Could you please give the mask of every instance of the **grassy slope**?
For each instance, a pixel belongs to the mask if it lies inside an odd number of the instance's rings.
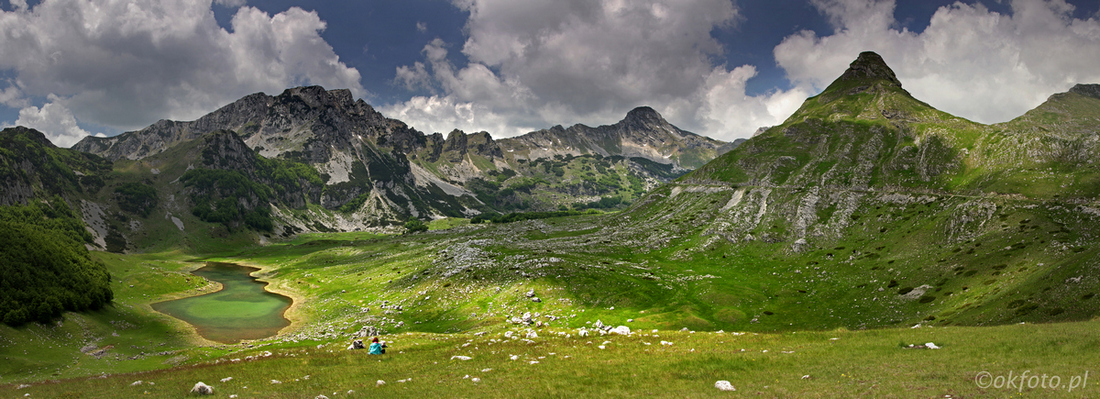
[[[783,252],[784,244],[759,241],[736,245],[708,234],[703,221],[721,221],[721,216],[707,213],[709,204],[728,202],[729,192],[677,194],[711,196],[713,200],[683,201],[684,208],[650,216],[644,203],[635,212],[551,219],[490,226],[470,225],[450,220],[437,223],[453,229],[390,237],[361,233],[307,235],[280,244],[229,251],[207,259],[234,261],[265,267],[258,275],[273,283],[272,289],[294,295],[297,304],[289,318],[298,322],[278,337],[253,343],[266,348],[309,348],[323,342],[341,348],[362,326],[376,326],[388,333],[489,331],[495,335],[512,326],[506,319],[535,311],[553,329],[589,326],[596,321],[639,329],[757,331],[831,330],[913,325],[935,315],[939,325],[1090,319],[1095,282],[1087,279],[1077,285],[1061,284],[1073,270],[1058,269],[1094,259],[1095,249],[1052,251],[1038,242],[1014,249],[1011,244],[1021,236],[1054,229],[1038,214],[1021,224],[1018,213],[1003,221],[1013,229],[989,233],[980,246],[939,247],[934,251],[913,243],[935,242],[934,231],[887,231],[874,240],[858,239],[792,256]],[[12,362],[0,374],[5,381],[32,381],[163,368],[237,354],[247,346],[196,342],[188,327],[151,312],[145,305],[199,289],[207,284],[185,273],[202,265],[183,254],[169,252],[149,255],[100,255],[115,276],[116,306],[106,311],[85,316],[70,314],[61,328],[34,326],[3,330],[3,356]],[[935,205],[885,206],[880,213],[860,218],[877,222],[858,227],[876,231],[882,226],[905,226],[905,218],[927,213],[940,214],[924,224],[952,216]],[[927,283],[939,288],[928,303],[899,296],[897,290]],[[76,351],[91,340],[100,348],[113,345],[106,358],[97,360]],[[533,288],[541,303],[531,302],[523,293]],[[673,188],[663,188],[656,194],[669,196]],[[1037,262],[1049,264],[1051,268],[1034,267]],[[381,305],[402,305],[401,311]],[[146,358],[124,360],[145,353]]]
[[[843,331],[735,335],[731,333],[639,332],[631,336],[560,336],[544,330],[531,343],[494,334],[484,336],[417,334],[390,335],[389,355],[377,356],[342,349],[340,344],[292,348],[278,347],[246,349],[219,360],[167,370],[68,380],[2,389],[11,394],[29,393],[31,397],[100,397],[135,396],[162,398],[183,397],[195,382],[203,381],[215,387],[217,398],[232,395],[273,398],[386,396],[391,397],[533,397],[590,396],[727,397],[731,394],[714,389],[715,380],[729,380],[737,389],[736,395],[783,397],[998,397],[1023,395],[1031,397],[1089,397],[1097,392],[1092,359],[1099,342],[1094,333],[1097,321],[1065,324]],[[1060,389],[1045,389],[1038,379],[1034,388],[979,388],[976,382],[983,371],[995,376],[1028,371],[1030,375],[1059,376]],[[907,349],[902,346],[932,342],[943,349]],[[1074,391],[1069,389],[1075,377],[1083,377],[1087,371],[1091,380],[1078,379]],[[471,356],[471,361],[455,360],[451,356]]]

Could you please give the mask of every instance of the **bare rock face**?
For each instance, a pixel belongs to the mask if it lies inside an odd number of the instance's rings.
[[[1069,92],[1078,94],[1093,98],[1100,99],[1100,84],[1077,84],[1069,90]]]
[[[860,53],[856,60],[851,63],[849,67],[838,79],[838,81],[857,80],[879,80],[887,82],[901,88],[901,83],[892,70],[886,63],[881,56],[873,52],[868,51]]]
[[[550,158],[555,156],[595,154],[606,156],[641,157],[660,164],[671,164],[678,169],[694,169],[725,151],[729,150],[726,143],[679,129],[668,122],[656,111],[649,107],[639,107],[630,111],[623,120],[615,124],[596,127],[591,127],[579,124],[566,128],[559,126],[529,133],[518,137],[498,140],[506,151],[527,159]]]

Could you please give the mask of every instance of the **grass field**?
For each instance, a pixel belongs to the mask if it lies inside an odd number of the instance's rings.
[[[67,315],[58,324],[0,328],[0,396],[63,397],[180,397],[199,381],[215,386],[218,397],[414,396],[455,397],[674,396],[871,397],[1086,397],[1099,395],[1085,378],[1100,351],[1090,303],[1094,282],[1060,283],[1081,270],[1063,266],[1088,265],[1094,249],[1049,250],[1055,242],[1083,242],[1057,216],[1022,207],[999,218],[1006,227],[955,246],[930,245],[938,239],[928,226],[953,216],[938,204],[889,205],[863,216],[859,229],[904,226],[878,235],[836,240],[796,254],[763,240],[740,244],[713,238],[706,229],[722,221],[696,205],[649,217],[644,203],[632,213],[586,215],[493,225],[471,225],[455,219],[434,223],[430,232],[402,235],[312,233],[265,245],[224,247],[219,252],[196,254],[174,251],[125,255],[94,253],[112,272],[116,303],[101,312]],[[285,316],[293,323],[274,337],[232,344],[203,340],[190,325],[151,310],[150,303],[217,291],[219,285],[189,273],[210,263],[224,261],[260,268],[253,275],[295,301]],[[367,327],[381,331],[391,353],[379,358],[344,349]],[[1058,377],[1059,389],[1032,387],[978,386],[1023,373]],[[689,204],[725,204],[729,194],[699,192]],[[632,336],[599,335],[593,324],[631,327]],[[1056,313],[1042,300],[1077,301]],[[738,391],[722,393],[713,386],[717,380],[729,380]],[[1049,246],[1034,231],[1055,231]],[[932,341],[942,349],[909,349]],[[908,295],[926,283],[925,294]],[[593,335],[578,338],[578,329],[586,329]],[[530,312],[532,324],[519,321]],[[529,330],[538,336],[524,342]]]
[[[214,386],[216,397],[312,398],[322,394],[331,397],[687,397],[938,397],[1093,397],[1100,394],[1094,361],[1100,340],[1095,333],[1100,323],[1091,322],[987,327],[963,327],[767,333],[636,331],[630,336],[617,335],[578,337],[575,330],[542,329],[530,340],[521,329],[509,340],[502,332],[483,335],[407,333],[383,337],[390,341],[388,354],[379,356],[343,349],[344,342],[302,346],[272,346],[244,349],[212,361],[164,370],[35,383],[21,389],[12,384],[3,389],[5,396],[94,398],[119,397],[182,398],[198,380]],[[713,386],[717,380],[729,380],[738,391],[722,393]],[[1011,388],[995,378],[1010,376],[1027,375],[1027,380],[1016,379]],[[910,349],[906,346],[930,342],[942,349]],[[460,360],[452,356],[469,356],[471,360]]]

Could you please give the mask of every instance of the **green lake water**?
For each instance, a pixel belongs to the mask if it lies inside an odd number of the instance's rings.
[[[263,288],[268,284],[257,280],[249,274],[259,269],[234,264],[210,262],[204,267],[191,273],[221,283],[224,288],[213,293],[152,304],[153,309],[180,319],[196,327],[198,333],[209,340],[225,343],[235,343],[242,340],[263,338],[273,336],[281,329],[289,325],[289,321],[283,315],[293,301],[289,297],[269,292]]]

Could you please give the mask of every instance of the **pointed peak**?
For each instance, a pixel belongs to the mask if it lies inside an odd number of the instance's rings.
[[[1093,98],[1100,99],[1100,84],[1077,84],[1068,91],[1074,93]]]
[[[841,76],[837,81],[886,81],[900,89],[902,85],[892,70],[886,63],[881,56],[874,52],[867,51],[859,54],[856,60],[851,63],[849,67]]]
[[[647,106],[641,106],[629,111],[624,121],[653,122],[660,123],[665,121],[660,114],[652,108]]]

